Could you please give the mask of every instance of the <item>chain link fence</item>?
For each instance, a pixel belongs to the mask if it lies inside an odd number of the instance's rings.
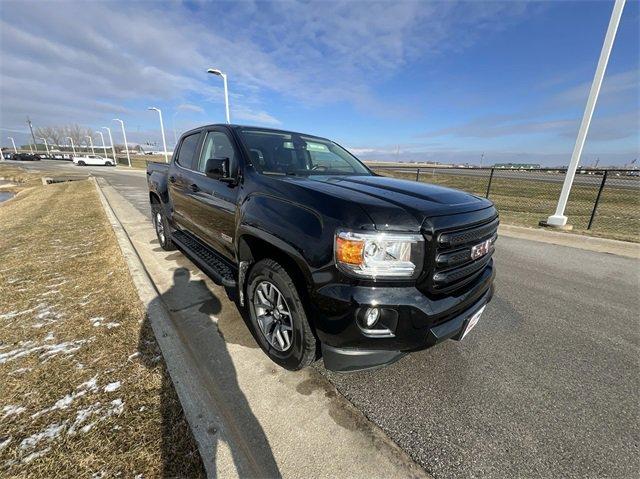
[[[537,226],[539,222],[554,213],[566,173],[564,169],[513,169],[491,168],[458,168],[368,165],[371,169],[380,175],[436,184],[463,190],[491,199],[499,210],[503,223],[527,226]],[[640,170],[609,169],[605,170],[579,170],[575,178],[565,213],[574,229],[612,238],[640,242]]]

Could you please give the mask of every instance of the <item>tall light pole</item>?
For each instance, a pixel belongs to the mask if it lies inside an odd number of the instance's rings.
[[[624,6],[626,0],[616,0],[613,9],[591,88],[576,141],[566,175],[555,213],[547,219],[546,224],[550,226],[561,227],[565,226],[567,222],[567,218],[564,214],[577,167],[578,166],[592,117],[599,94],[601,86]]]
[[[106,147],[103,134],[101,131],[97,131],[97,135],[98,133],[101,137],[103,153],[105,156],[105,157],[107,156],[106,151]]]
[[[120,119],[113,119],[113,121],[118,121],[121,125],[124,140],[126,155],[127,153],[128,166],[131,167],[130,155],[129,152],[126,135],[124,124],[124,122]]]
[[[229,125],[230,123],[230,118],[229,105],[228,94],[227,75],[219,70],[211,68],[207,70],[207,72],[214,75],[222,77],[224,86],[225,105],[226,113],[226,120]]]
[[[15,153],[18,153],[15,142],[13,137],[8,137],[8,139],[10,139],[12,143],[14,150]]]
[[[156,107],[149,107],[148,110],[150,110],[157,111],[159,115],[161,132],[162,133],[162,137],[164,152],[165,160],[168,164],[168,156],[166,143],[165,134],[164,130],[162,113],[160,109]]]
[[[43,137],[39,138],[42,139],[44,141],[46,150],[47,152],[47,156],[49,157],[50,155],[48,145],[46,138],[41,138]]]
[[[110,128],[106,127],[101,127],[104,129],[108,132],[113,157],[114,161],[114,165],[118,166],[117,165],[117,162],[115,150],[112,136]]]
[[[70,140],[72,148],[73,154],[75,156],[76,156],[76,152],[74,142],[72,137],[65,137]]]
[[[92,153],[92,155],[96,156],[95,155],[95,152],[93,143],[92,138],[91,136],[86,136],[89,140]]]

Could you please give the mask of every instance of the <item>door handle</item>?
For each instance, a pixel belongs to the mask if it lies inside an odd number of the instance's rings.
[[[199,190],[199,188],[197,184],[191,184],[189,187],[190,190],[194,192],[200,191]]]
[[[174,176],[169,176],[169,178],[168,178],[171,183],[175,183],[176,181],[176,177]]]

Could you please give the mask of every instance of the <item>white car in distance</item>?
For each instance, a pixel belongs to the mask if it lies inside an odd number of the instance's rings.
[[[103,157],[98,155],[87,155],[85,156],[77,156],[73,158],[73,164],[80,166],[113,166],[114,164],[113,160],[108,158]]]

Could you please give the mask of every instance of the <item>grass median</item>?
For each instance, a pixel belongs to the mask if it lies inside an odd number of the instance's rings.
[[[201,460],[164,362],[93,184],[86,180],[42,186],[25,171],[12,173],[21,175],[23,189],[12,199],[0,205],[0,353],[0,373],[3,383],[0,389],[0,474],[4,477],[87,477],[91,476],[202,477],[204,472]],[[10,174],[4,167],[0,167],[0,177]]]

